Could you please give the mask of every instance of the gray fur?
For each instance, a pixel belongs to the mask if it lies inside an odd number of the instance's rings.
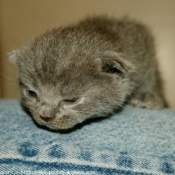
[[[128,102],[136,106],[141,106],[149,108],[162,108],[164,105],[161,86],[157,71],[157,66],[153,38],[147,28],[141,24],[127,19],[110,19],[103,17],[97,17],[95,18],[89,18],[74,25],[49,31],[38,37],[29,44],[19,50],[12,52],[10,55],[11,60],[17,65],[19,72],[19,79],[21,95],[21,103],[30,111],[37,123],[44,125],[51,129],[66,129],[71,128],[89,118],[101,116],[108,116]],[[36,93],[38,97],[32,97],[28,90]]]

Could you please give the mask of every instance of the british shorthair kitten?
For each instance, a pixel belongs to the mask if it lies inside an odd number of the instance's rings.
[[[94,18],[88,18],[74,25],[62,28],[54,29],[43,34],[35,39],[27,45],[18,50],[11,52],[10,57],[17,67],[19,72],[19,81],[21,96],[21,102],[24,107],[28,109],[37,123],[54,130],[71,128],[87,119],[95,117],[105,117],[112,114],[126,104],[130,103],[135,106],[139,106],[149,108],[162,108],[164,104],[159,76],[157,70],[156,56],[153,39],[148,29],[141,24],[127,19],[114,19],[103,17],[96,17]]]

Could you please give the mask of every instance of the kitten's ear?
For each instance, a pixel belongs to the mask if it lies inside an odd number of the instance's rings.
[[[8,53],[8,54],[10,61],[16,65],[17,65],[17,63],[19,56],[20,50],[14,50]]]
[[[100,70],[103,72],[111,74],[115,74],[123,78],[124,77],[130,72],[133,72],[135,69],[135,67],[120,54],[116,53],[107,52],[102,58],[99,58],[95,59],[95,61],[99,66],[100,64]]]

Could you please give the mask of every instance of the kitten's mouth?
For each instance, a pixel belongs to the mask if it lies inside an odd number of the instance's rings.
[[[52,130],[63,130],[72,128],[77,124],[80,122],[76,121],[78,120],[74,118],[66,115],[65,115],[61,117],[58,117],[57,119],[57,117],[42,121],[44,120],[41,119],[36,121],[38,122],[38,123],[47,127]]]
[[[65,113],[58,113],[54,116],[52,117],[48,117],[50,116],[44,117],[45,116],[41,117],[39,114],[33,115],[34,120],[39,124],[39,125],[44,126],[52,130],[65,130],[74,128],[74,126],[78,124],[83,122],[82,118],[83,119],[84,119],[81,115],[81,118],[78,113],[76,112],[78,111],[72,111],[74,110],[68,111],[69,110],[65,111],[63,112]]]

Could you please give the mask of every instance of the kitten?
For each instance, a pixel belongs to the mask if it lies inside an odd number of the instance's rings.
[[[161,86],[157,70],[157,66],[153,38],[147,28],[141,24],[127,19],[110,19],[103,17],[97,17],[93,18],[88,18],[74,25],[63,28],[54,29],[43,34],[35,39],[28,45],[18,50],[14,51],[10,54],[10,59],[15,63],[18,68],[19,74],[19,80],[21,96],[21,104],[30,111],[33,117],[38,124],[43,125],[51,129],[66,129],[71,128],[87,119],[100,116],[108,116],[127,103],[130,103],[135,106],[139,106],[149,108],[162,108],[164,105]]]

